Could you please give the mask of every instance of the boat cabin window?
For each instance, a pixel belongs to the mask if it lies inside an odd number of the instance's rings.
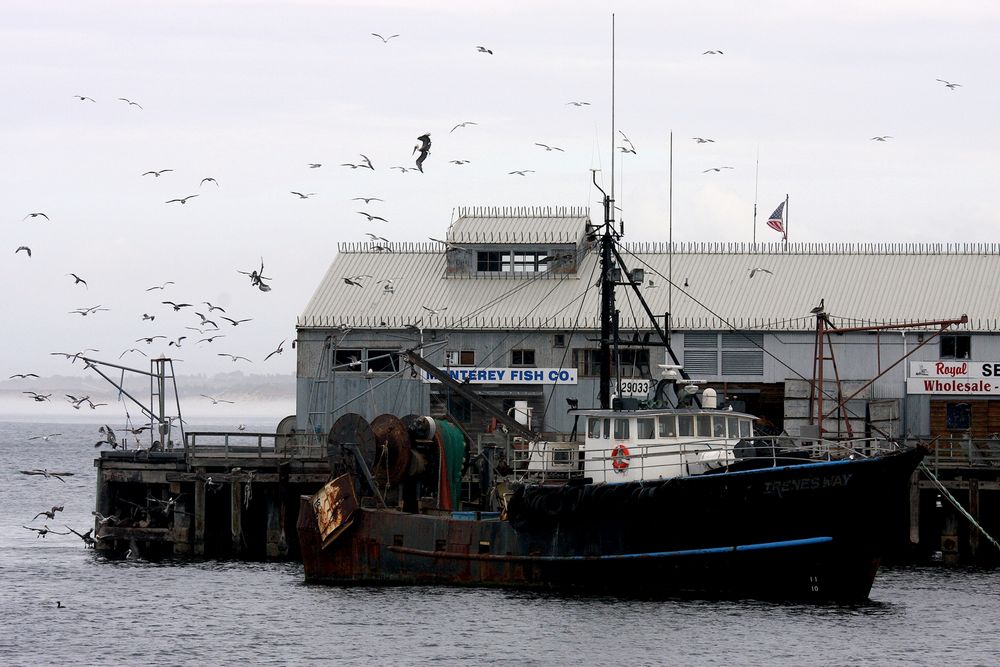
[[[696,435],[700,437],[708,437],[712,435],[711,422],[712,420],[710,415],[698,415],[696,418],[697,431]]]
[[[603,419],[603,439],[609,439],[611,434],[610,432],[611,428],[610,424],[612,420],[608,419]]]
[[[664,438],[676,437],[676,418],[672,415],[669,416],[662,416],[658,417],[659,437]]]
[[[681,415],[677,417],[678,423],[678,434],[681,436],[691,436],[694,434],[693,429],[693,417],[689,415]]]
[[[644,440],[650,440],[656,437],[655,419],[651,418],[637,418],[636,422],[637,428],[637,439]]]
[[[734,438],[739,436],[739,432],[738,419],[734,417],[728,417],[727,420],[728,430],[728,434],[730,438]]]
[[[588,421],[588,437],[592,439],[599,439],[601,436],[601,419],[592,417]]]
[[[629,419],[614,419],[614,438],[617,440],[629,439]]]
[[[713,432],[715,437],[726,438],[726,422],[725,417],[717,416],[713,418]]]
[[[749,420],[739,420],[739,437],[744,438],[751,437],[751,424]]]

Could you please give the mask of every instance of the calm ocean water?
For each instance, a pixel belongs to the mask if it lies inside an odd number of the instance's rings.
[[[521,665],[995,665],[1000,663],[1000,571],[932,568],[883,568],[868,604],[857,606],[815,606],[739,601],[644,601],[576,597],[492,590],[428,588],[334,588],[303,585],[301,565],[224,562],[110,562],[89,551],[75,535],[38,538],[23,525],[83,531],[92,526],[95,486],[93,460],[98,424],[0,422],[0,665],[125,664],[199,664],[474,665],[501,663]],[[72,471],[66,482],[22,475],[18,470],[33,468]],[[66,508],[54,521],[32,520],[34,514],[60,504]],[[249,428],[273,429],[274,423],[247,422]],[[63,433],[47,442],[28,436]]]

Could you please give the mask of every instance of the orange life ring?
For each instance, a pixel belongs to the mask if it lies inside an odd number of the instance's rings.
[[[629,466],[629,459],[630,453],[627,447],[623,444],[619,443],[612,451],[611,455],[612,461],[612,466],[615,471],[623,473]]]

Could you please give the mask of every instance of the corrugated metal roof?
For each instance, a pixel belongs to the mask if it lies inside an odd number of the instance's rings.
[[[639,243],[621,248],[628,268],[645,268],[646,282],[641,291],[655,314],[672,312],[675,329],[705,329],[812,330],[816,322],[809,312],[822,298],[833,322],[840,325],[910,322],[969,316],[968,330],[1000,331],[995,281],[1000,272],[1000,244],[953,246],[791,244],[787,245],[685,244],[674,246],[672,300],[667,281],[671,254],[665,244]],[[432,246],[417,244],[394,245],[394,253],[374,252],[367,246],[343,246],[298,322],[305,327],[399,327],[418,323],[427,328],[472,329],[598,329],[597,253],[586,251],[576,275],[534,274],[506,274],[495,277],[445,277],[445,254]],[[619,286],[617,298],[621,328],[649,328],[633,291]],[[342,278],[366,274],[361,287],[347,285]],[[378,281],[391,279],[394,290],[388,293]]]
[[[586,225],[590,220],[589,210],[581,207],[460,207],[457,212],[459,217],[449,227],[446,238],[449,242],[457,244],[577,244],[585,232]]]

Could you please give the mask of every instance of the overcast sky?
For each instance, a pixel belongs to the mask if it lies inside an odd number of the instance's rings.
[[[238,1],[86,2],[4,3],[0,25],[0,117],[2,378],[21,372],[81,374],[85,371],[49,353],[97,347],[96,357],[114,361],[131,346],[183,359],[179,372],[293,372],[294,323],[343,241],[366,241],[365,231],[403,242],[443,236],[457,205],[592,205],[599,216],[589,169],[596,168],[609,186],[611,159],[611,13],[617,14],[616,123],[638,150],[634,156],[615,153],[618,197],[630,241],[667,240],[669,137],[674,132],[674,241],[751,241],[756,159],[759,151],[758,241],[778,241],[763,221],[788,192],[790,240],[798,242],[995,242],[1000,221],[1000,4],[989,1],[662,2]],[[254,318],[234,328],[211,314],[227,337],[200,344],[195,310],[209,315],[203,300],[223,307],[232,318]],[[426,131],[434,142],[422,174],[389,169],[413,165],[412,148]],[[258,269],[262,257],[273,290],[261,293],[236,271]],[[180,348],[135,342],[137,337],[187,335]],[[363,153],[371,157],[375,170],[342,167]],[[148,361],[133,351],[121,361],[147,369]],[[98,305],[110,309],[82,316],[69,311]],[[163,300],[196,304],[175,313]],[[285,353],[262,360],[286,338]],[[219,357],[220,352],[249,357],[252,363]],[[368,223],[358,210],[388,219]],[[145,291],[166,281],[176,282],[163,291]],[[385,199],[364,206],[359,195]],[[535,141],[564,148],[547,153]],[[195,194],[185,205],[165,201]],[[172,168],[157,178],[142,172]],[[962,84],[950,90],[935,78]],[[301,200],[290,191],[317,194]]]

